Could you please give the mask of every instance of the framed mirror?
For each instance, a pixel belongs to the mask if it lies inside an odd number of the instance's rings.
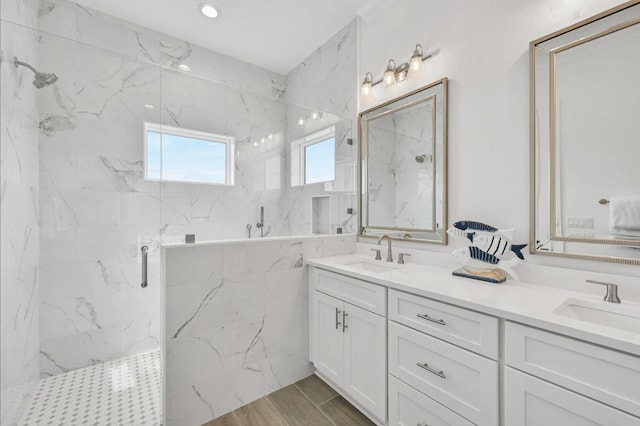
[[[447,79],[445,78],[363,112],[359,116],[360,155],[359,204],[360,236],[376,238],[384,234],[396,239],[439,244],[447,244]]]
[[[532,253],[640,265],[640,77],[640,1],[631,1],[530,43],[531,198],[530,249]]]

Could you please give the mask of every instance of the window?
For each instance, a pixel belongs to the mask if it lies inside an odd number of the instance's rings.
[[[234,155],[235,141],[233,137],[150,123],[145,123],[145,179],[159,181],[234,185]]]
[[[315,183],[332,181],[335,180],[335,128],[331,127],[307,136],[291,143],[291,186],[296,186]]]

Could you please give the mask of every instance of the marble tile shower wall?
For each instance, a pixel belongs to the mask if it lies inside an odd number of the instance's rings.
[[[39,372],[39,309],[39,279],[38,274],[40,230],[38,220],[38,140],[37,89],[31,84],[33,76],[28,69],[14,67],[13,56],[38,67],[37,37],[32,32],[24,29],[21,25],[37,26],[37,3],[33,1],[9,2],[1,1],[0,12],[0,85],[0,241],[1,268],[0,287],[0,368],[1,406],[0,423],[4,425],[18,424],[19,416],[37,383]]]
[[[40,39],[40,66],[57,74],[60,80],[39,95],[40,128],[41,289],[40,302],[41,376],[47,376],[136,353],[159,346],[159,300],[158,243],[160,235],[161,188],[158,183],[144,181],[143,166],[142,125],[143,121],[160,122],[161,112],[144,108],[145,104],[160,105],[161,73],[157,67],[42,32]],[[140,288],[140,262],[138,252],[141,245],[150,246],[150,288]]]
[[[314,52],[288,74],[284,98],[293,105],[299,105],[319,111],[323,111],[349,120],[336,128],[336,181],[324,184],[320,183],[290,188],[285,194],[283,215],[289,218],[289,233],[294,234],[311,232],[311,196],[331,195],[331,233],[337,232],[337,228],[342,228],[343,232],[357,232],[357,220],[356,175],[357,147],[357,79],[357,19],[346,26]],[[290,106],[287,112],[289,131],[292,141],[321,127],[316,120],[306,120],[304,127],[296,124],[303,113],[298,108]],[[346,139],[353,139],[353,144],[349,145]],[[346,209],[352,209],[350,214]]]
[[[305,377],[312,372],[308,357],[308,278],[303,259],[333,255],[347,254],[355,251],[356,236],[331,236],[287,237],[263,240],[170,247],[164,247],[166,296],[166,424],[178,426],[199,425]]]
[[[345,144],[350,124],[338,124],[339,179],[332,185],[315,185],[301,190],[288,188],[288,141],[297,129],[291,125],[294,110],[308,117],[311,111],[291,105],[295,102],[322,111],[355,112],[355,100],[346,86],[355,84],[355,23],[349,26],[311,57],[309,64],[285,77],[63,0],[41,0],[39,5],[40,67],[58,73],[59,82],[40,94],[40,203],[42,228],[41,373],[45,376],[134,353],[158,344],[160,316],[157,290],[139,288],[140,245],[150,246],[150,283],[157,283],[159,271],[159,242],[178,242],[188,233],[195,233],[198,240],[245,237],[247,223],[256,224],[260,206],[265,206],[266,235],[276,235],[311,232],[311,195],[332,193],[335,224],[341,224],[345,232],[354,230],[355,218],[345,210],[355,204],[355,149]],[[142,124],[146,121],[233,135],[238,143],[235,187],[211,187],[202,185],[160,184],[143,180]],[[303,78],[326,75],[333,71],[327,91],[320,86],[309,90],[300,84]],[[309,93],[319,89],[330,95],[320,104]],[[251,143],[272,132],[275,139],[256,147]],[[193,70],[187,75],[174,69],[184,60]],[[155,109],[144,108],[144,104],[155,105]]]
[[[160,313],[157,288],[158,243],[183,240],[185,233],[195,233],[200,240],[244,236],[245,223],[256,223],[260,204],[266,206],[267,218],[277,210],[282,188],[280,181],[267,191],[264,175],[268,158],[282,164],[282,150],[284,107],[280,101],[172,71],[56,37],[43,33],[40,44],[42,66],[57,72],[61,79],[52,90],[40,96],[41,161],[42,257],[41,331],[42,375],[48,375],[142,351],[158,345]],[[142,125],[146,121],[233,135],[239,143],[236,167],[237,186],[229,187],[150,182],[144,179]],[[142,244],[150,246],[150,288],[141,289],[139,283],[139,248]],[[254,148],[248,141],[270,132],[276,135],[270,146]],[[279,233],[276,220],[269,220],[266,233]],[[144,108],[145,103],[156,106],[154,110]]]
[[[371,126],[369,149],[369,155],[378,166],[370,171],[369,195],[372,208],[370,212],[370,223],[384,224],[410,228],[431,228],[433,217],[431,203],[434,191],[434,183],[440,185],[443,178],[443,170],[437,168],[434,176],[434,164],[442,164],[443,149],[441,143],[436,146],[434,159],[432,158],[433,148],[433,136],[431,128],[414,124],[417,120],[424,123],[424,109],[413,109],[396,116],[389,116],[377,119]],[[441,217],[437,215],[435,219],[437,224],[443,223]],[[442,194],[438,193],[437,203],[442,204]],[[442,141],[442,134],[436,134],[436,141]],[[441,207],[437,205],[436,212]]]

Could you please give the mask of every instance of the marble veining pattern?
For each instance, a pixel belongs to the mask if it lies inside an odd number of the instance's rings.
[[[29,400],[38,378],[39,303],[40,281],[38,268],[40,247],[39,198],[37,89],[32,85],[32,73],[24,67],[15,68],[12,57],[17,56],[21,60],[38,66],[38,43],[34,34],[20,25],[37,25],[37,2],[32,0],[1,1],[0,42],[0,183],[0,257],[1,272],[0,283],[0,361],[1,413],[0,424],[15,425],[22,410]]]
[[[165,248],[166,330],[167,425],[198,425],[299,380],[313,372],[308,360],[308,276],[303,260],[338,253],[352,253],[355,249],[355,235],[335,236],[297,237]]]
[[[355,99],[345,96],[344,83],[354,84],[356,32],[352,22],[289,75],[284,77],[64,0],[16,1],[18,10],[29,4],[35,14],[30,18],[4,13],[15,5],[3,1],[3,17],[27,26],[22,27],[3,21],[3,45],[17,45],[15,38],[31,43],[34,52],[23,57],[40,69],[59,75],[57,83],[35,92],[27,73],[17,73],[11,63],[3,62],[3,85],[5,72],[19,79],[19,96],[25,100],[23,89],[33,94],[28,103],[12,103],[29,123],[20,127],[31,141],[16,162],[4,161],[4,149],[15,149],[16,130],[3,132],[3,176],[29,176],[28,189],[20,192],[20,201],[34,216],[19,218],[40,225],[20,234],[30,245],[28,258],[34,260],[32,285],[27,292],[29,304],[30,352],[33,372],[39,369],[42,378],[158,347],[159,341],[159,242],[181,242],[185,233],[195,233],[198,240],[245,237],[247,223],[256,224],[260,206],[265,206],[265,236],[311,232],[311,194],[332,194],[332,232],[355,230],[355,213],[346,214],[346,209],[355,207],[355,145],[348,145],[352,122],[338,117],[355,113]],[[152,182],[144,179],[142,124],[147,121],[236,136],[236,187],[218,187]],[[288,142],[305,130],[295,127],[298,115],[308,116],[314,111],[321,111],[324,123],[337,123],[336,156],[336,181],[301,189],[288,187]],[[327,75],[330,69],[337,81],[327,80],[329,98],[321,100],[299,83],[308,77]],[[248,267],[232,262],[238,274],[270,273],[277,275],[282,264],[251,263]],[[149,289],[139,287],[140,245],[149,245]],[[225,321],[236,321],[249,315],[243,309],[229,309]],[[13,197],[14,187],[3,180],[2,199]],[[285,266],[302,266],[302,256],[287,257]],[[175,69],[182,61],[192,66],[190,75]],[[24,174],[27,167],[39,173]],[[274,138],[260,142],[269,133]]]

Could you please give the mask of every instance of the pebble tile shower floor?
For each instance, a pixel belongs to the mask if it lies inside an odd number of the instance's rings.
[[[162,424],[161,399],[161,391],[162,381],[160,351],[158,350],[99,364],[43,379],[39,383],[31,403],[22,418],[19,426],[50,425],[78,426],[83,425],[105,426],[124,425],[147,426],[157,426]]]

